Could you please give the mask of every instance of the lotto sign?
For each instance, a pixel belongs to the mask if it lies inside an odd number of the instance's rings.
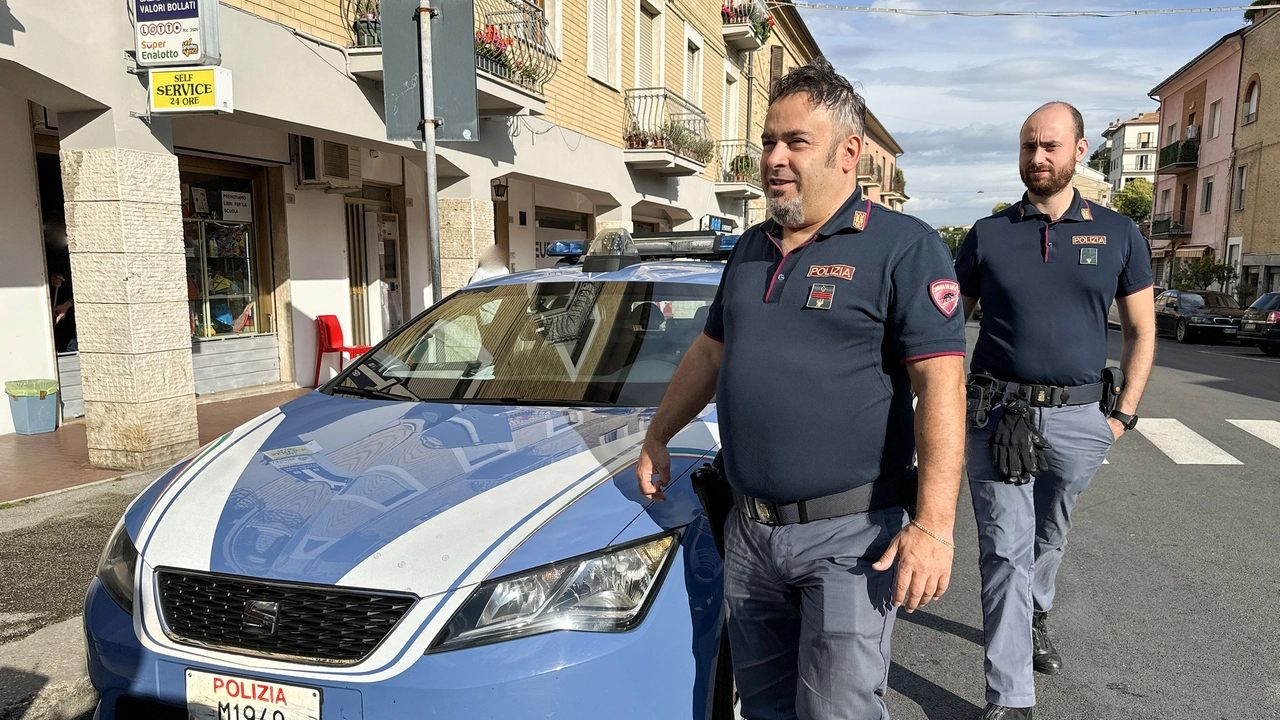
[[[141,66],[203,65],[216,64],[220,61],[217,0],[133,0],[137,64]]]
[[[157,114],[182,113],[233,113],[232,88],[232,75],[230,70],[222,67],[196,67],[170,70],[154,70],[149,73],[150,87],[150,111]]]

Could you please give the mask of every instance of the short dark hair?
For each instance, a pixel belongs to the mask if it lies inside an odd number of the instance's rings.
[[[1053,101],[1043,105],[1034,112],[1033,115],[1043,110],[1053,106],[1062,106],[1069,110],[1074,123],[1075,133],[1075,139],[1077,142],[1085,137],[1085,130],[1084,119],[1078,109],[1069,103],[1062,101]]]
[[[846,78],[836,72],[831,63],[819,55],[806,65],[795,68],[780,78],[771,89],[769,101],[770,105],[790,96],[802,93],[806,93],[811,104],[826,107],[832,114],[836,128],[846,136],[856,135],[860,137],[864,134],[866,110],[866,103]]]

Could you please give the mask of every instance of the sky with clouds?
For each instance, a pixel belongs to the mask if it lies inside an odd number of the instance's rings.
[[[837,69],[860,86],[870,108],[905,150],[899,162],[908,182],[906,211],[933,225],[967,225],[990,212],[996,201],[1016,202],[1024,190],[1017,171],[1017,133],[1026,115],[1048,100],[1064,100],[1078,106],[1084,117],[1091,152],[1104,142],[1100,134],[1112,121],[1159,109],[1147,92],[1222,36],[1245,25],[1240,12],[1114,18],[928,17],[801,9],[801,13],[822,50]],[[1070,10],[1199,7],[1249,4],[1238,0],[1119,0],[876,0],[873,5],[884,7],[959,10]],[[824,0],[830,4],[866,6],[866,0]]]

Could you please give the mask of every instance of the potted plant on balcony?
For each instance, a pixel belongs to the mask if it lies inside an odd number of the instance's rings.
[[[753,31],[762,43],[766,43],[771,34],[772,30],[775,26],[775,22],[771,15],[764,15],[764,16],[752,19],[751,23]]]
[[[669,121],[663,125],[659,137],[655,139],[654,147],[663,148],[678,154],[686,154],[689,150],[690,143],[695,139],[689,129],[677,122]]]
[[[355,46],[360,47],[375,47],[381,45],[379,0],[355,0],[352,7],[353,21],[353,29],[355,37]]]
[[[734,182],[742,183],[749,182],[758,166],[756,162],[748,154],[739,154],[732,159],[729,165],[729,169],[734,178]]]
[[[511,61],[508,56],[508,52],[514,41],[510,38],[504,37],[494,25],[487,25],[481,30],[476,30],[475,49],[477,57],[488,62],[482,62],[482,69],[505,78],[510,77],[511,67]]]
[[[649,139],[644,131],[637,124],[632,124],[628,129],[624,136],[627,149],[644,149]]]
[[[691,158],[692,159],[704,165],[708,164],[714,157],[716,144],[715,141],[709,138],[699,138],[695,136],[690,144]]]

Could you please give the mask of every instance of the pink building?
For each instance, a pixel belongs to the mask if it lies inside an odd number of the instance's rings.
[[[1150,233],[1156,284],[1168,286],[1176,264],[1183,258],[1213,257],[1225,261],[1233,140],[1244,29],[1228,34],[1153,89],[1148,95],[1160,102],[1159,153]]]

